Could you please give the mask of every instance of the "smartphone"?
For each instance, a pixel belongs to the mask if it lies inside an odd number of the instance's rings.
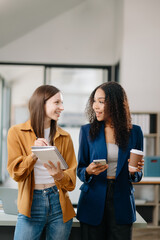
[[[98,160],[93,160],[94,163],[97,164],[105,165],[107,163],[106,160],[107,159],[96,159]]]

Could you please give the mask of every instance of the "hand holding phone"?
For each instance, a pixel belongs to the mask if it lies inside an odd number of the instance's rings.
[[[99,175],[100,173],[105,171],[108,167],[108,165],[106,159],[95,159],[97,160],[93,160],[93,162],[89,164],[89,165],[86,169],[87,174],[90,175]]]
[[[95,164],[106,165],[107,164],[106,159],[95,159],[97,160],[93,160],[93,161]]]

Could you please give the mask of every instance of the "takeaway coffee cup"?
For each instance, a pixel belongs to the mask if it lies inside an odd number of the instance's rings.
[[[144,152],[136,149],[132,149],[130,152],[130,160],[129,165],[132,169],[133,168],[137,170],[138,166],[138,162],[143,158],[144,154]]]

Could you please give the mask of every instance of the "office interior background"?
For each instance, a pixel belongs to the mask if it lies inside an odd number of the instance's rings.
[[[0,179],[1,183],[5,182],[8,176],[6,169],[7,159],[7,131],[10,126],[27,120],[28,116],[27,104],[30,97],[34,90],[39,86],[43,84],[52,84],[58,87],[62,91],[64,98],[64,106],[65,110],[59,122],[59,124],[69,131],[72,137],[75,148],[76,156],[78,151],[78,139],[79,129],[81,125],[87,122],[84,113],[85,105],[90,94],[95,87],[105,81],[116,81],[120,82],[126,91],[128,98],[131,112],[138,112],[150,114],[157,114],[156,126],[156,138],[150,143],[156,145],[156,149],[153,155],[160,155],[159,123],[157,123],[160,110],[160,6],[160,0],[57,0],[22,0],[0,0],[0,27],[1,31],[0,40]],[[77,186],[75,191],[71,193],[71,197],[73,204],[77,204],[80,183],[77,179]],[[149,187],[144,194],[148,194],[149,201],[154,194],[153,186],[147,186]],[[156,210],[160,213],[160,196],[158,196],[158,206]],[[160,221],[160,214],[158,214],[158,221]]]

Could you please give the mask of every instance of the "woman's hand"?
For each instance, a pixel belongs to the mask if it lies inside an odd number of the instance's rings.
[[[133,168],[129,166],[128,167],[130,173],[133,174],[136,172],[141,172],[143,168],[144,164],[144,159],[142,159],[142,160],[138,162],[138,166],[137,169]],[[129,158],[128,163],[130,160]]]
[[[60,162],[57,163],[57,169],[55,166],[51,161],[48,161],[49,164],[44,163],[44,167],[48,170],[49,173],[54,179],[55,180],[59,181],[60,180],[64,177],[63,171],[60,167]]]
[[[90,175],[98,175],[102,172],[103,172],[108,168],[108,164],[103,165],[99,164],[96,164],[92,162],[86,169],[87,174]]]
[[[34,146],[48,146],[49,145],[48,141],[44,138],[37,138],[34,143]]]
[[[34,146],[48,146],[49,145],[47,140],[44,138],[37,138],[34,143]],[[37,156],[33,153],[31,153],[31,155],[34,160],[38,160]]]
[[[37,156],[33,153],[31,153],[31,158],[32,156],[33,160],[37,160],[36,161],[38,160]]]

